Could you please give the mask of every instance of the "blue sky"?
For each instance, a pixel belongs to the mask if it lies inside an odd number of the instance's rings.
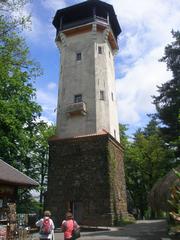
[[[119,51],[115,59],[116,84],[117,92],[118,113],[119,123],[128,124],[131,133],[140,127],[144,127],[148,122],[147,114],[152,113],[155,111],[151,96],[157,94],[157,85],[160,85],[171,78],[171,73],[166,70],[166,65],[158,61],[163,55],[165,46],[172,41],[171,30],[178,30],[180,23],[180,0],[106,0],[105,2],[113,5],[122,29],[122,32],[118,39]],[[43,109],[43,114],[42,118],[46,121],[55,122],[56,116],[55,108],[56,109],[59,75],[60,55],[54,41],[55,37],[55,30],[52,24],[53,18],[57,10],[68,6],[82,2],[82,0],[32,0],[31,4],[28,4],[22,12],[26,14],[31,13],[32,17],[32,22],[31,31],[25,31],[25,37],[30,48],[31,57],[40,63],[44,73],[41,77],[37,79],[36,85],[37,91],[37,100]]]

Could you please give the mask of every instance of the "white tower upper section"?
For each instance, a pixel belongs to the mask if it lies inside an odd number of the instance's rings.
[[[112,6],[106,3],[96,0],[91,0],[63,9],[57,11],[53,23],[57,30],[56,42],[61,54],[61,62],[59,88],[57,111],[57,122],[56,135],[62,138],[69,138],[83,135],[96,134],[101,131],[106,130],[119,142],[119,130],[117,114],[117,107],[115,89],[114,56],[118,49],[117,42],[117,36],[120,32],[120,28]]]

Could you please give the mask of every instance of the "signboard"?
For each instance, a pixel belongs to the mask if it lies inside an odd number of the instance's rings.
[[[1,198],[3,196],[12,196],[14,194],[15,190],[15,188],[13,187],[2,185],[0,185],[0,194]]]

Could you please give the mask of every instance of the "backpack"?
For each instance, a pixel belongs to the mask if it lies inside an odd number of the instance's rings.
[[[46,219],[43,219],[42,227],[41,228],[40,233],[43,234],[47,235],[51,233],[51,228],[50,219],[48,218],[44,218]]]
[[[78,238],[80,238],[81,234],[80,233],[80,228],[77,223],[77,222],[73,220],[73,226],[72,235],[72,239],[74,240]],[[65,221],[62,225],[62,230],[64,233],[67,229],[67,221]]]

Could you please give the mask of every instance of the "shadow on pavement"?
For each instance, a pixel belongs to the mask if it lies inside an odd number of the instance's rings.
[[[162,220],[155,220],[153,221],[138,221],[137,223],[118,228],[111,228],[111,231],[95,232],[83,233],[84,238],[85,237],[97,237],[97,239],[101,239],[105,240],[114,239],[133,240],[159,240],[164,238],[165,239],[170,239],[167,233],[167,225],[166,221]]]

